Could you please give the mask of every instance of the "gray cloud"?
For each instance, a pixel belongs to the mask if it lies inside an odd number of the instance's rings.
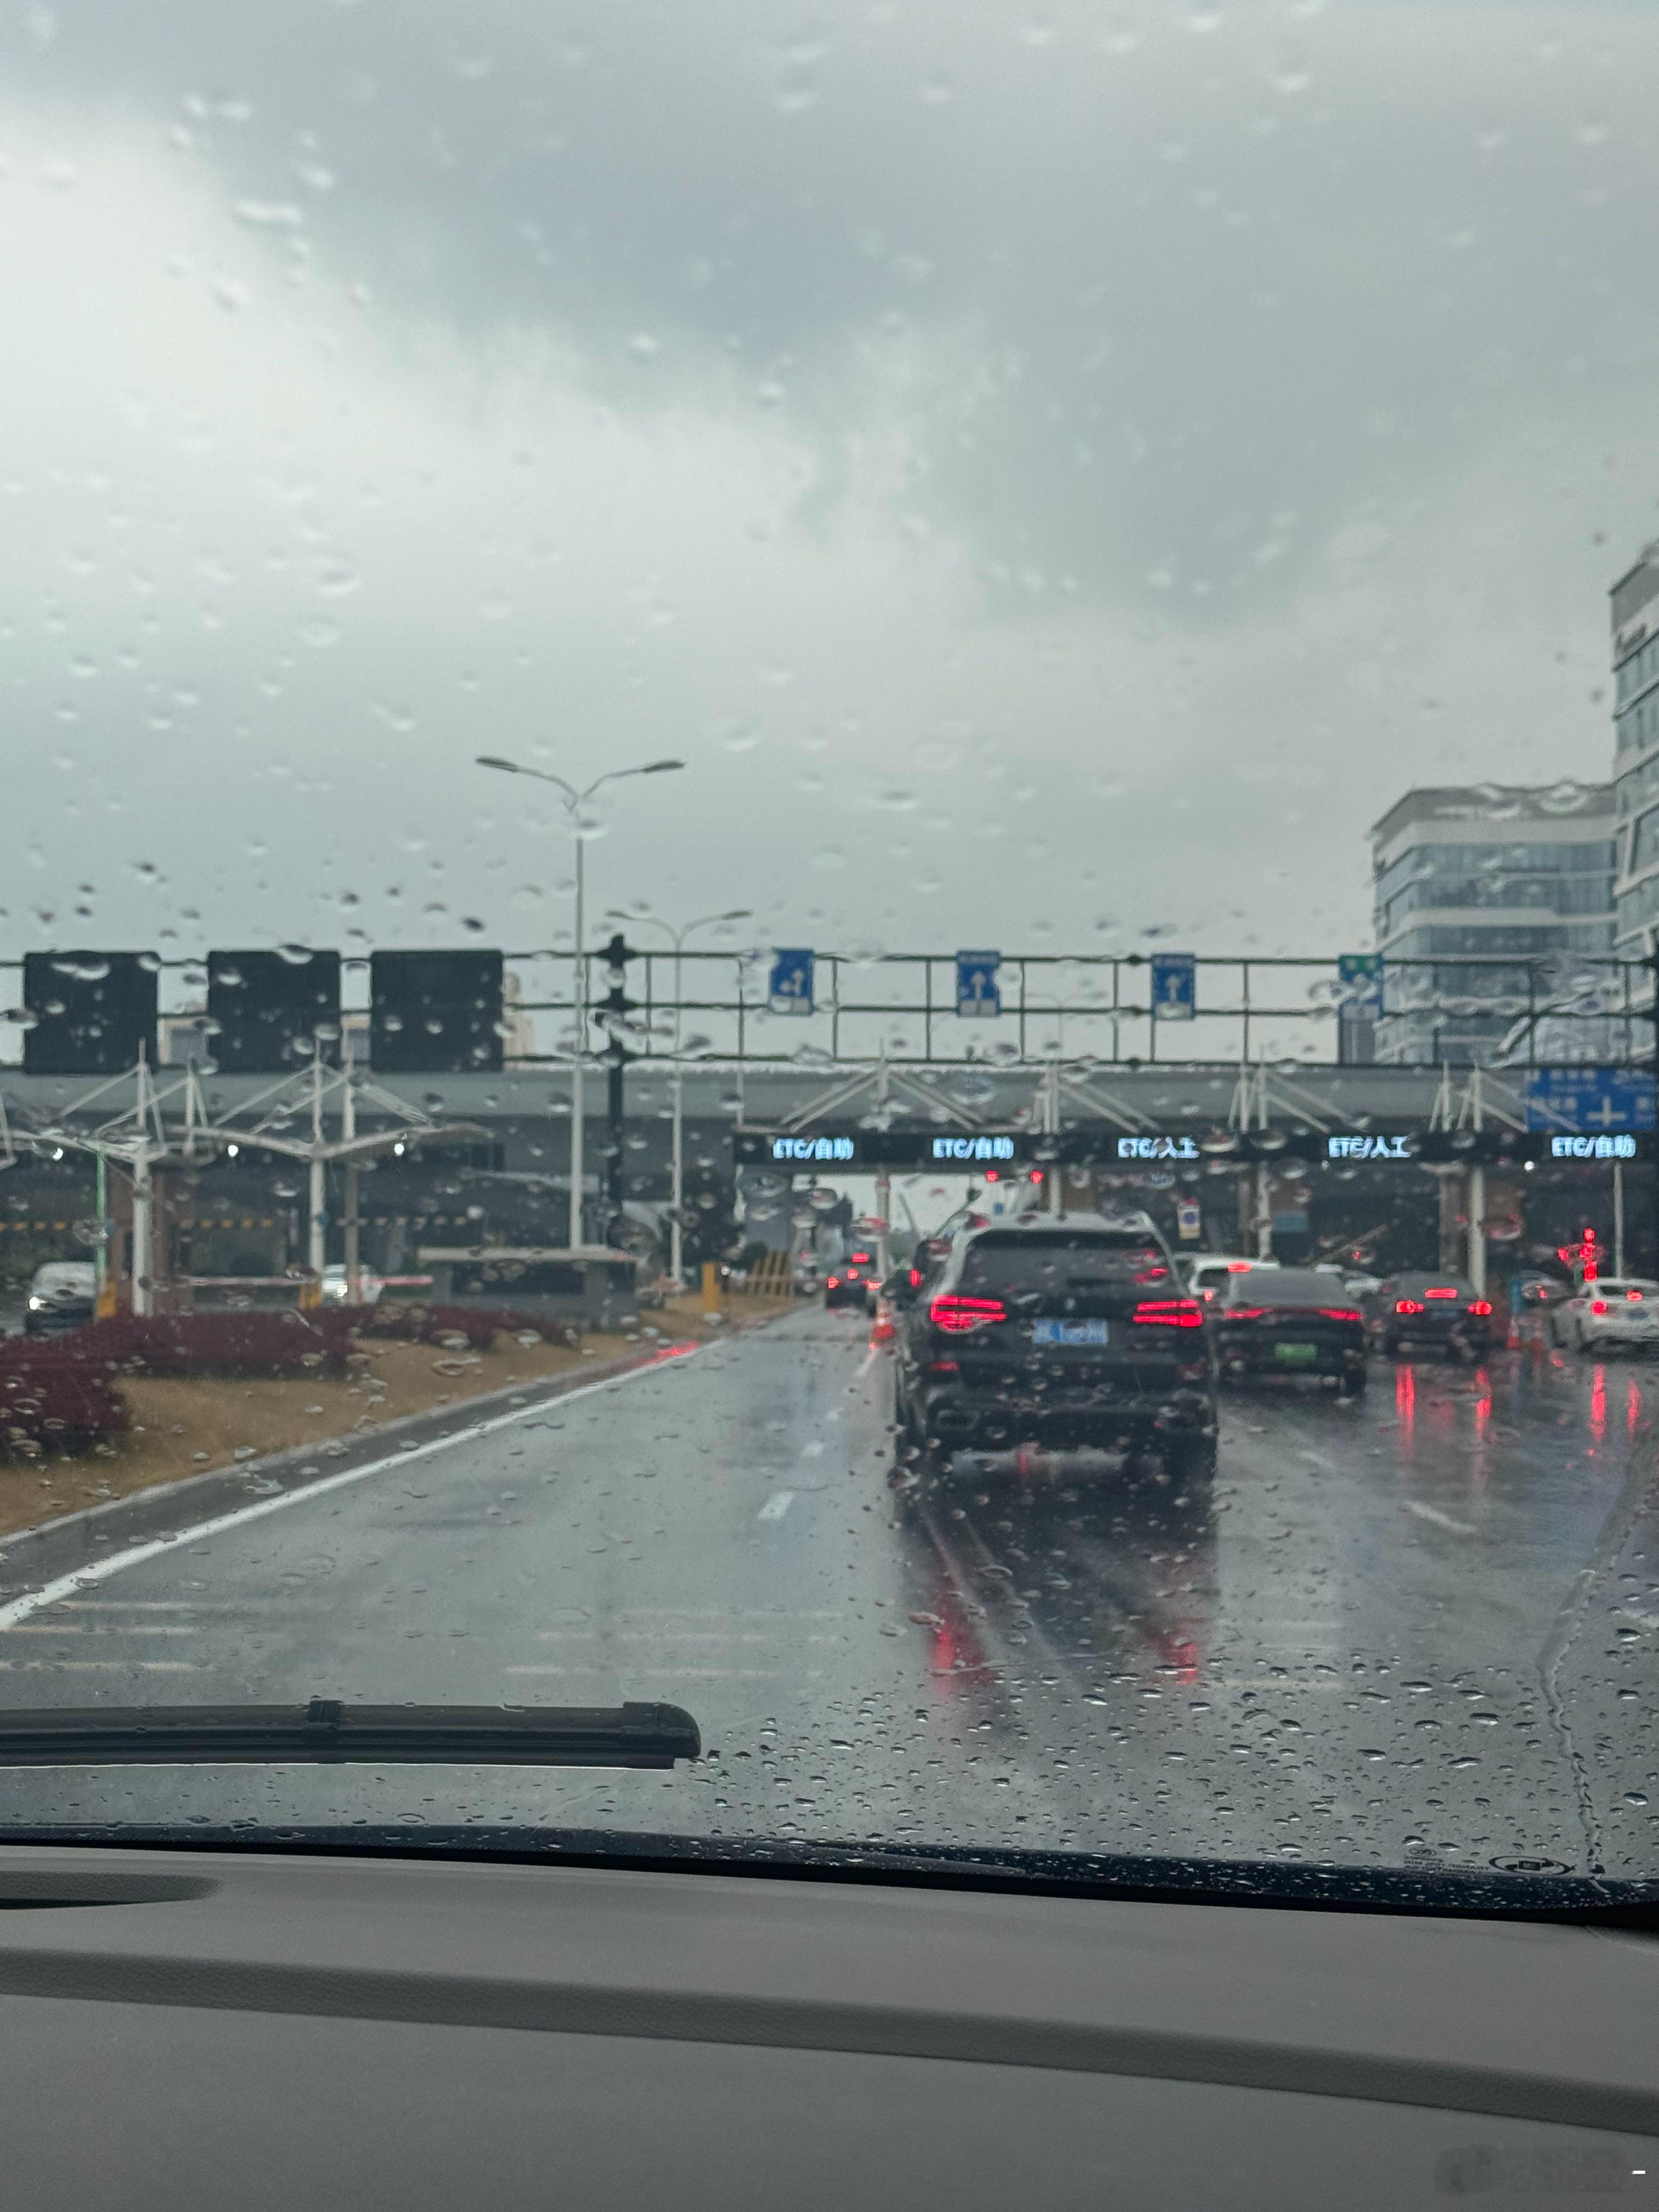
[[[529,749],[588,770],[673,745],[695,765],[672,804],[631,793],[600,854],[613,888],[680,908],[738,886],[780,931],[859,929],[890,942],[1130,940],[1148,927],[1300,948],[1363,936],[1366,824],[1413,778],[1602,772],[1601,591],[1651,525],[1656,486],[1653,21],[1617,6],[1302,4],[1146,11],[834,9],[794,24],[772,6],[317,5],[282,11],[87,3],[10,19],[4,273],[33,336],[0,373],[13,438],[7,656],[39,852],[13,927],[59,937],[76,881],[107,932],[453,933],[461,915],[556,916],[563,840],[478,787],[471,752]]]

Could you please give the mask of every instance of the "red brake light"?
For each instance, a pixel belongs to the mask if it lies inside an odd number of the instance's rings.
[[[1401,1299],[1396,1301],[1395,1311],[1403,1314],[1415,1314],[1423,1312],[1425,1309],[1421,1303],[1408,1299]]]
[[[849,1255],[850,1261],[854,1263],[864,1264],[868,1264],[871,1259],[871,1255],[863,1251],[854,1251]]]
[[[1263,1317],[1268,1309],[1261,1306],[1239,1307],[1228,1309],[1224,1315],[1224,1318],[1229,1320],[1252,1320]]]
[[[1345,1322],[1358,1322],[1363,1317],[1358,1309],[1343,1308],[1319,1309],[1322,1317]]]
[[[967,1333],[1007,1320],[1006,1306],[1000,1300],[943,1293],[933,1299],[928,1310],[933,1326],[946,1333]]]
[[[1591,1302],[1591,1313],[1599,1315],[1603,1314],[1607,1310],[1607,1304],[1605,1299],[1598,1298]]]
[[[913,1265],[908,1270],[908,1282],[911,1288],[920,1288],[923,1279],[922,1271]]]
[[[832,1274],[827,1278],[827,1288],[832,1288],[838,1286],[839,1278]]]
[[[1455,1287],[1431,1287],[1424,1293],[1427,1299],[1454,1299],[1459,1295]]]
[[[1472,1315],[1483,1316],[1491,1315],[1493,1310],[1491,1302],[1485,1300],[1472,1301],[1468,1310]]]
[[[1202,1323],[1202,1304],[1194,1297],[1139,1302],[1132,1318],[1136,1324],[1198,1328]]]
[[[1247,1261],[1237,1261],[1227,1263],[1227,1272],[1233,1273],[1249,1272],[1254,1263]]]

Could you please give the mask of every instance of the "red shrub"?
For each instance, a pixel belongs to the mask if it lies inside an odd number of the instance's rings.
[[[106,1371],[174,1376],[220,1375],[270,1376],[307,1370],[336,1372],[345,1364],[350,1318],[344,1311],[245,1310],[140,1316],[124,1314],[98,1321],[56,1340],[62,1356],[71,1362]]]
[[[101,1437],[125,1431],[131,1424],[126,1401],[105,1374],[71,1356],[64,1357],[61,1347],[7,1344],[0,1349],[0,1450],[33,1452],[43,1448],[64,1450],[84,1449]]]

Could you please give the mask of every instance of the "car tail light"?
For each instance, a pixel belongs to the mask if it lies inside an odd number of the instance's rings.
[[[827,1288],[832,1289],[838,1286],[840,1278],[832,1274],[827,1278]]]
[[[1626,1291],[1626,1296],[1628,1302],[1642,1302],[1644,1294],[1639,1290],[1632,1289]]]
[[[1231,1308],[1224,1310],[1222,1318],[1226,1321],[1252,1321],[1264,1317],[1268,1310],[1263,1306]]]
[[[854,1251],[849,1256],[851,1261],[859,1264],[869,1264],[871,1256],[867,1252],[859,1251]]]
[[[1607,1303],[1605,1299],[1598,1298],[1591,1301],[1591,1310],[1593,1314],[1599,1315],[1606,1314],[1607,1308]]]
[[[1473,1316],[1489,1316],[1494,1310],[1490,1301],[1483,1300],[1472,1301],[1468,1310]]]
[[[1408,1299],[1396,1300],[1395,1310],[1399,1314],[1417,1314],[1424,1311],[1425,1308],[1422,1303]]]
[[[1007,1310],[1000,1300],[943,1293],[934,1298],[929,1309],[933,1326],[946,1333],[968,1333],[1007,1320]]]
[[[1359,1322],[1363,1316],[1358,1310],[1349,1308],[1329,1308],[1319,1310],[1323,1317],[1340,1322]]]
[[[924,1279],[921,1270],[913,1266],[908,1270],[908,1285],[913,1289],[920,1288]]]
[[[1427,1299],[1455,1299],[1459,1294],[1455,1287],[1431,1287],[1424,1293]]]
[[[1146,1269],[1136,1272],[1133,1277],[1134,1283],[1142,1284],[1163,1281],[1168,1279],[1168,1269],[1160,1264]]]
[[[1139,1302],[1132,1316],[1135,1324],[1197,1328],[1202,1325],[1202,1304],[1194,1297]]]
[[[1227,1273],[1248,1273],[1255,1263],[1248,1261],[1237,1261],[1227,1263]]]

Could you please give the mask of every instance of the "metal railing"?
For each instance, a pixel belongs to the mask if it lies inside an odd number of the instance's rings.
[[[1370,1006],[1339,977],[1336,955],[1198,955],[1191,1015],[1174,1020],[1152,1004],[1152,954],[1027,953],[1002,956],[1000,1013],[971,1018],[957,1012],[954,953],[817,951],[811,1010],[777,1012],[767,1001],[770,951],[641,949],[627,969],[626,993],[636,1004],[619,1030],[634,1058],[830,1066],[882,1058],[893,1066],[981,1065],[992,1069],[1057,1060],[1123,1066],[1293,1062],[1431,1067],[1475,1060],[1519,1069],[1572,1062],[1626,1066],[1653,1059],[1653,964],[1610,955],[1473,955],[1388,960],[1380,1006]],[[579,1044],[575,957],[566,948],[507,951],[507,995],[502,1009],[503,1057],[509,1066],[568,1066]],[[163,1034],[199,1012],[204,963],[191,959],[158,962]],[[343,962],[343,1024],[361,1031],[368,1026],[368,961]],[[587,952],[588,1055],[601,1053],[608,1035],[599,1016],[603,955]],[[0,1063],[21,1060],[23,1030],[0,1018]]]

